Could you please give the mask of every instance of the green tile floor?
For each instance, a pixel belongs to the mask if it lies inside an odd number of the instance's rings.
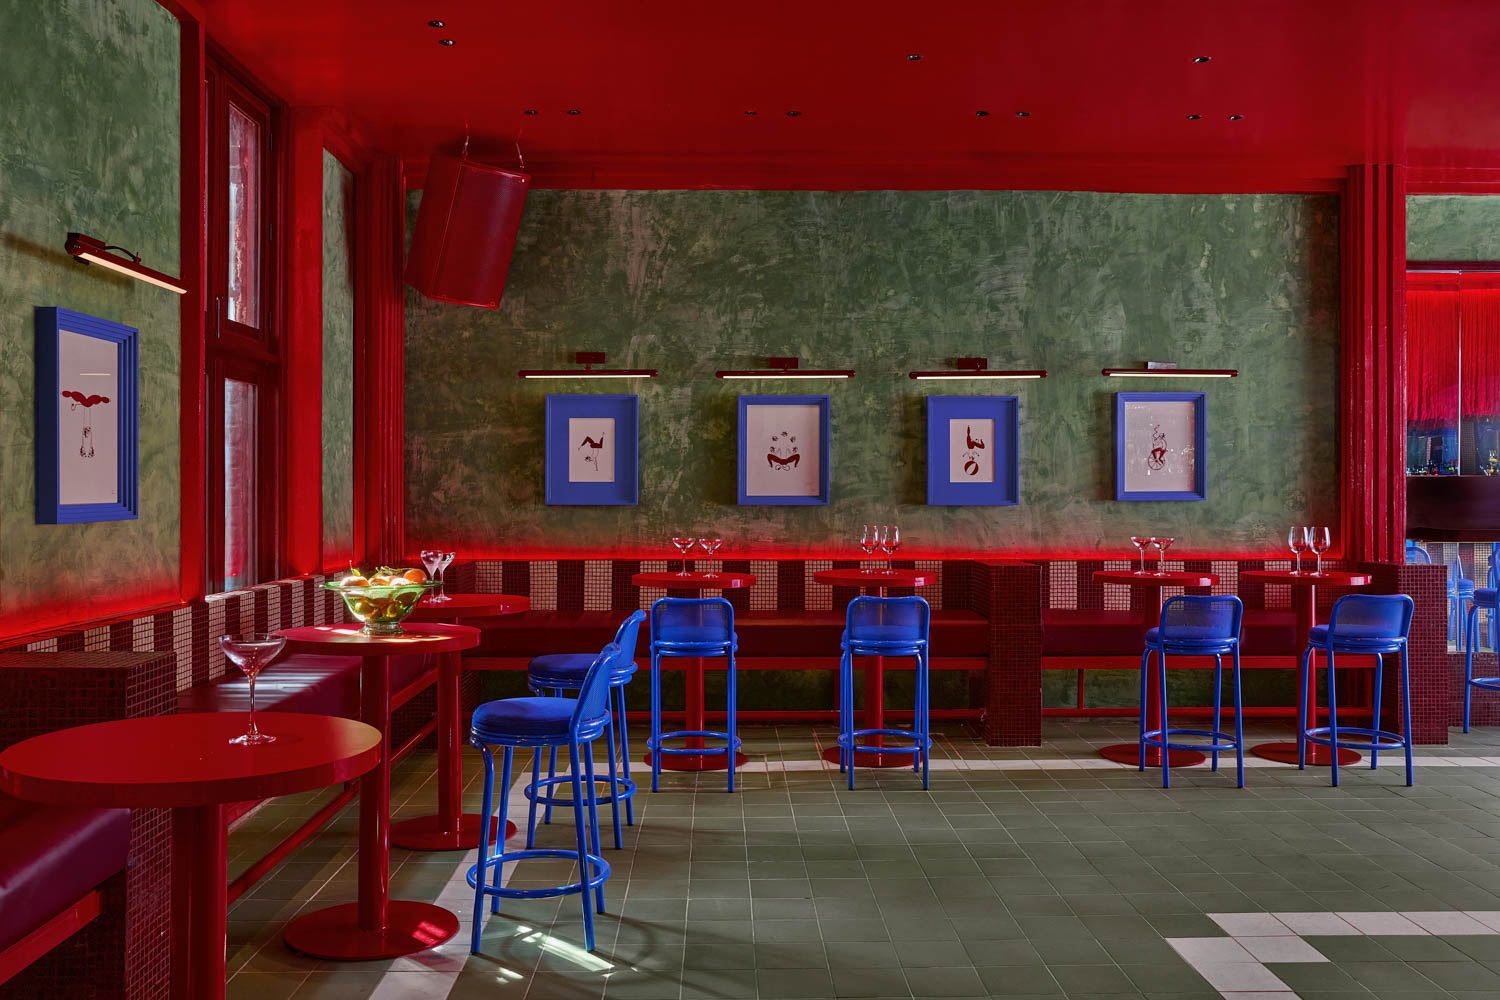
[[[973,997],[1210,1000],[1221,996],[1167,939],[1225,937],[1212,913],[1500,910],[1500,731],[1453,732],[1451,746],[1421,748],[1416,787],[1405,788],[1396,753],[1377,770],[1347,768],[1341,788],[1329,788],[1327,771],[1256,763],[1242,791],[1233,787],[1232,770],[1176,770],[1173,789],[1160,789],[1160,774],[1102,765],[1091,750],[1133,736],[1132,723],[1049,722],[1043,748],[991,748],[959,726],[940,733],[929,793],[908,770],[860,771],[854,793],[816,759],[832,732],[795,727],[743,727],[752,769],[729,796],[721,774],[665,774],[660,793],[650,793],[648,773],[622,851],[609,849],[608,811],[600,811],[612,876],[594,954],[584,952],[578,899],[509,901],[486,924],[481,955],[468,955],[467,928],[473,898],[462,877],[473,855],[393,851],[393,896],[442,902],[465,921],[461,936],[434,951],[388,962],[336,964],[298,956],[279,941],[285,923],[302,909],[355,899],[355,808],[349,808],[235,905],[229,916],[230,997],[671,998]],[[1307,936],[1327,962],[1266,962],[1286,989],[1224,993],[1240,1000],[1407,1000],[1500,998],[1500,933],[1489,935]],[[231,833],[231,869],[241,868],[318,803],[316,794],[271,802]],[[398,818],[431,811],[434,755],[418,751],[397,768],[392,791]],[[569,878],[559,864],[533,863],[510,876],[512,885]],[[538,842],[566,847],[572,838],[571,814],[563,810]],[[478,806],[478,755],[465,758],[470,807]],[[1285,734],[1280,725],[1258,727],[1250,742]]]

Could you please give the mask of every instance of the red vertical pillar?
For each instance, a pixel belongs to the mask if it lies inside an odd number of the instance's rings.
[[[179,19],[181,64],[180,275],[187,290],[180,302],[180,553],[179,598],[187,602],[203,596],[206,588],[205,363],[207,212],[205,181],[205,33],[200,19],[174,9]]]
[[[320,572],[321,568],[322,494],[322,400],[323,148],[321,111],[294,107],[287,117],[285,226],[286,305],[285,342],[282,386],[284,405],[284,524],[282,563],[285,576]]]
[[[1404,287],[1406,260],[1406,167],[1398,164],[1363,164],[1350,167],[1343,196],[1341,217],[1342,313],[1340,405],[1342,543],[1345,557],[1357,561],[1400,561],[1404,551],[1405,521],[1405,388]]]

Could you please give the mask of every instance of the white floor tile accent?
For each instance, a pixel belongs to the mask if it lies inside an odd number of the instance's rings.
[[[1235,937],[1274,936],[1283,936],[1295,933],[1271,913],[1215,913],[1207,915],[1213,920],[1228,934]]]
[[[1246,937],[1238,939],[1245,949],[1251,953],[1256,960],[1265,963],[1327,963],[1328,959],[1297,935],[1285,936]]]

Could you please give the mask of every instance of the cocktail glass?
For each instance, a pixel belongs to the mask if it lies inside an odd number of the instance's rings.
[[[278,656],[285,646],[286,638],[277,635],[262,633],[249,633],[238,635],[226,635],[219,637],[220,646],[227,658],[247,676],[249,683],[249,719],[247,732],[229,740],[230,744],[249,746],[265,744],[276,741],[276,737],[259,731],[255,719],[255,689],[258,673]]]

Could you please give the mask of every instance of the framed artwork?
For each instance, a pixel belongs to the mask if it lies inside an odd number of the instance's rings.
[[[1121,393],[1116,394],[1115,418],[1116,454],[1116,499],[1122,501],[1173,500],[1206,500],[1206,393],[1197,392]]]
[[[53,524],[125,520],[138,518],[138,329],[58,307],[40,307],[35,310],[36,354],[35,387],[36,522]]]
[[[743,505],[827,505],[830,497],[830,405],[828,396],[760,395],[738,396],[738,504]]]
[[[935,396],[927,396],[927,476],[929,505],[1016,505],[1019,501],[1018,425],[1018,398],[1014,396]]]
[[[545,502],[549,505],[634,505],[638,503],[638,397],[634,395],[572,395],[548,394],[545,403]]]

